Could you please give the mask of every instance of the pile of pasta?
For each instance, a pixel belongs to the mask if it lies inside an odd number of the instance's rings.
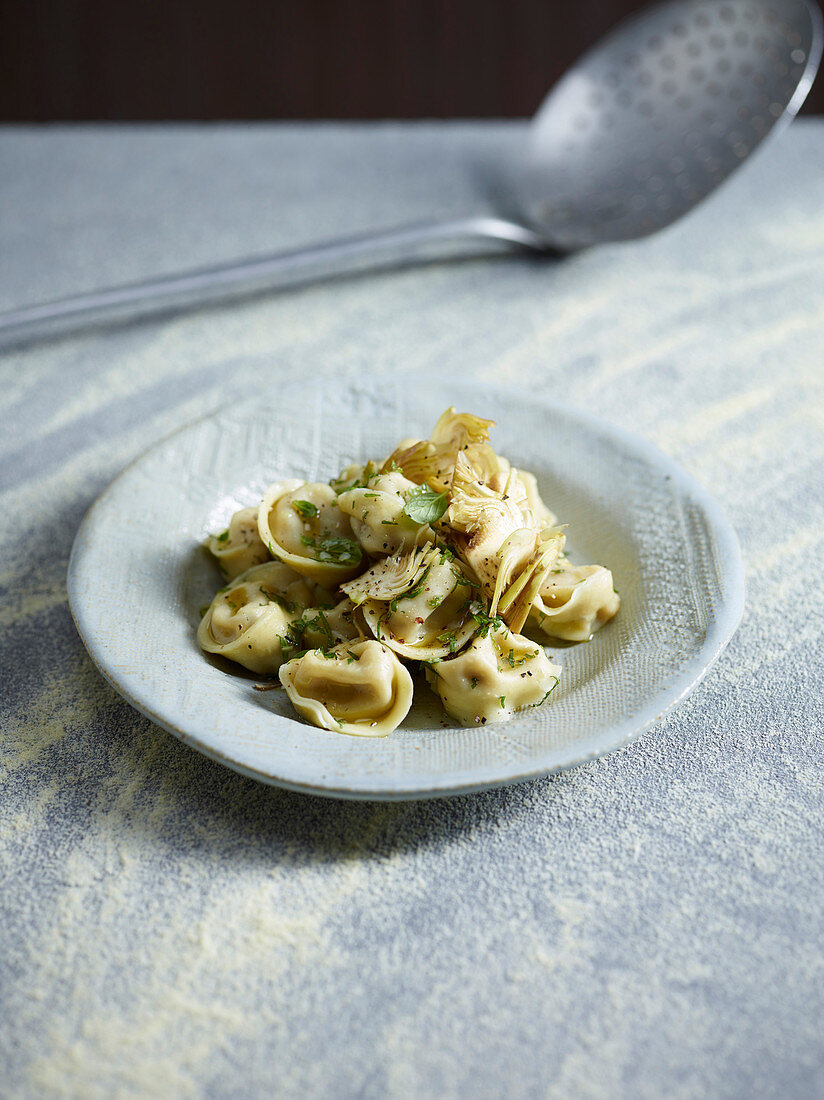
[[[464,726],[504,721],[527,708],[541,705],[558,684],[561,668],[524,630],[545,640],[584,641],[617,613],[619,602],[610,571],[599,565],[574,566],[564,554],[565,534],[539,495],[535,477],[496,453],[488,441],[493,421],[447,409],[427,440],[404,440],[385,460],[350,466],[328,484],[286,480],[270,485],[260,505],[236,512],[225,531],[206,540],[226,582],[203,615],[197,638],[203,650],[229,659],[262,677],[278,677],[298,713],[320,728],[356,735],[385,736],[402,723],[414,699],[412,669],[437,693],[447,714]]]

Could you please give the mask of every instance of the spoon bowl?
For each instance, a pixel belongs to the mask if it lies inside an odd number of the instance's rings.
[[[820,10],[804,0],[669,0],[627,19],[585,54],[551,91],[532,122],[520,185],[521,209],[529,224],[549,243],[563,250],[647,236],[680,218],[723,182],[766,138],[794,116],[812,84],[822,53],[822,23]]]

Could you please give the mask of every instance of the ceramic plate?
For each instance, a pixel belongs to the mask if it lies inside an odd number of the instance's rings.
[[[248,401],[236,401],[153,447],[120,475],[91,509],[76,538],[68,575],[71,607],[81,636],[101,674],[138,710],[195,749],[245,774],[293,789],[340,797],[399,799],[465,792],[526,779],[582,763],[626,744],[683,698],[715,660],[738,624],[743,606],[743,570],[735,535],[719,509],[701,488],[655,447],[582,411],[475,384],[396,377],[358,384],[315,381],[288,385]],[[549,649],[565,670],[549,702],[501,726],[454,728],[431,692],[416,685],[417,701],[403,726],[385,739],[357,738],[313,728],[295,715],[283,691],[255,692],[253,679],[229,673],[202,655],[195,640],[200,611],[222,582],[200,544],[207,533],[223,529],[236,508],[258,502],[269,482],[290,476],[325,481],[350,461],[387,455],[401,438],[426,435],[447,405],[496,419],[492,442],[497,450],[537,475],[542,496],[568,527],[568,551],[573,561],[608,565],[623,601],[619,616],[585,645]]]

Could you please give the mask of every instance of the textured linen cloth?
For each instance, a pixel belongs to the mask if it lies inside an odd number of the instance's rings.
[[[824,755],[822,751],[824,612],[824,123],[798,121],[691,217],[648,241],[595,249],[554,264],[512,255],[423,264],[337,279],[225,306],[93,329],[2,352],[2,603],[2,797],[0,801],[0,1047],[4,1096],[61,1096],[814,1097],[824,1092]],[[96,673],[74,629],[65,598],[68,551],[82,516],[109,481],[151,443],[224,402],[297,375],[369,377],[413,369],[495,382],[588,408],[657,443],[714,493],[739,532],[749,592],[743,626],[696,692],[632,746],[562,775],[470,797],[398,804],[345,803],[284,792],[246,779],[195,753],[133,711]],[[490,208],[496,166],[519,149],[522,124],[7,128],[0,132],[0,309],[358,230]]]

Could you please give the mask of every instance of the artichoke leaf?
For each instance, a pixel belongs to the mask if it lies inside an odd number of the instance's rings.
[[[468,413],[459,413],[451,406],[439,418],[428,440],[401,443],[385,461],[381,472],[399,468],[407,478],[419,484],[427,484],[439,493],[446,492],[449,488],[458,454],[466,453],[472,468],[477,464],[479,477],[483,480],[509,463],[498,458],[488,443],[490,427],[494,426],[494,422]]]
[[[441,552],[429,546],[417,546],[408,552],[395,554],[379,561],[365,572],[353,580],[341,585],[342,589],[355,605],[359,605],[370,599],[389,600],[396,598],[412,588],[426,569],[433,553],[439,556]]]

